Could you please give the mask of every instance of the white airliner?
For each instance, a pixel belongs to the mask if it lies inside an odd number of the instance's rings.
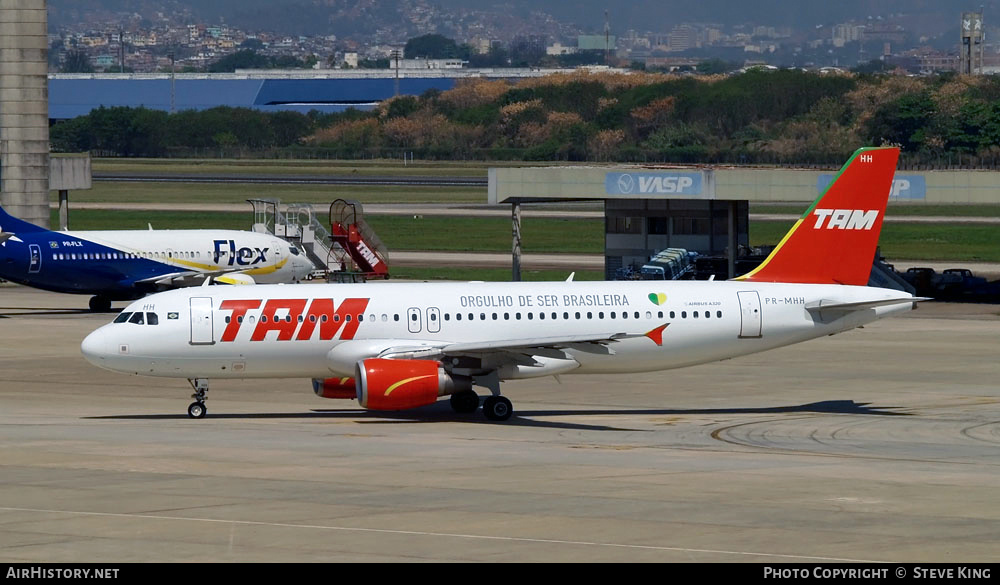
[[[269,234],[249,231],[204,229],[182,230],[51,231],[11,216],[0,207],[0,277],[27,286],[57,292],[94,295],[89,302],[92,311],[107,311],[113,300],[133,300],[153,292],[203,283],[207,279],[229,284],[288,283],[303,280],[313,269],[313,263],[294,245]]]
[[[446,394],[457,412],[472,412],[481,404],[473,385],[490,390],[481,407],[489,420],[507,420],[513,413],[511,402],[500,394],[501,381],[568,374],[645,372],[681,367],[750,354],[852,329],[886,316],[910,310],[917,299],[905,292],[866,287],[899,153],[895,148],[864,148],[855,153],[831,184],[758,269],[733,281],[671,281],[504,283],[386,283],[197,288],[159,293],[131,304],[111,323],[93,332],[81,343],[84,356],[98,367],[143,376],[187,378],[196,392],[187,413],[196,419],[205,415],[205,396],[210,378],[312,378],[314,391],[325,398],[357,398],[362,407],[377,410],[400,410],[430,405]]]

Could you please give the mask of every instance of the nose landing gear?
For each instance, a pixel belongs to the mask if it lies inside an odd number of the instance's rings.
[[[188,380],[195,392],[191,397],[195,399],[195,402],[191,403],[188,408],[188,413],[189,417],[197,419],[204,418],[207,412],[205,404],[205,400],[207,400],[208,380],[199,378]]]

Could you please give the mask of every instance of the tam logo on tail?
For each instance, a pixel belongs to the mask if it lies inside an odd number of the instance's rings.
[[[860,210],[840,209],[816,209],[813,213],[817,218],[813,228],[821,230],[824,226],[824,221],[829,220],[826,224],[826,229],[871,230],[874,226],[879,214],[879,210],[870,210],[864,211]]]

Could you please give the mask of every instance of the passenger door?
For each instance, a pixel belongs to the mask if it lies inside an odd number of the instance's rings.
[[[741,326],[739,338],[760,338],[762,335],[762,326],[761,305],[758,293],[755,291],[738,291],[738,295],[741,312]]]
[[[37,244],[29,244],[29,262],[28,273],[38,273],[40,270],[42,259],[40,246]]]
[[[191,332],[190,345],[209,345],[214,344],[213,313],[212,307],[213,305],[211,297],[192,297],[189,302],[190,304],[190,322]]]

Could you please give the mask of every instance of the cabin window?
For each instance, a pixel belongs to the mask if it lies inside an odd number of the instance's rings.
[[[533,318],[533,312],[528,312],[527,315],[528,320],[532,320]]]
[[[496,313],[492,313],[492,320],[496,321],[497,319],[498,321],[498,314]],[[432,314],[432,318],[433,320],[433,316]]]
[[[504,320],[509,320],[510,318],[510,314],[505,312],[503,316],[504,316]]]
[[[521,318],[521,314],[522,313],[518,312],[516,313],[515,314],[515,320],[520,320]]]
[[[693,318],[698,318],[699,316],[699,312],[697,311],[693,311]]]
[[[557,320],[557,314],[556,312],[552,312],[551,315],[551,319],[555,320],[556,318]]]
[[[575,315],[575,317],[578,321],[581,317],[581,313],[580,312],[576,312]]]
[[[704,317],[706,318],[710,318],[711,316],[711,312],[709,311],[705,311],[704,313]]]
[[[637,310],[634,314],[634,318],[637,319],[641,318],[640,317],[640,314]]]
[[[539,319],[544,320],[545,318],[545,314],[544,312],[540,312],[539,315]]]
[[[646,316],[647,319],[651,319],[652,317],[652,313],[649,311],[647,311],[645,316]]]
[[[570,319],[569,318],[569,314],[568,312],[564,312],[563,317],[566,320]]]
[[[591,316],[593,316],[592,312],[587,312],[587,319],[592,319],[593,317]]]
[[[717,317],[718,318],[722,318],[722,313],[721,311],[717,311],[716,315]]]
[[[457,321],[461,321],[462,319],[462,314],[460,313],[456,313],[456,319]]]
[[[400,319],[399,314],[394,314],[394,321],[398,322]]]
[[[682,311],[681,313],[681,317],[683,318],[687,318],[687,313],[686,311]]]

